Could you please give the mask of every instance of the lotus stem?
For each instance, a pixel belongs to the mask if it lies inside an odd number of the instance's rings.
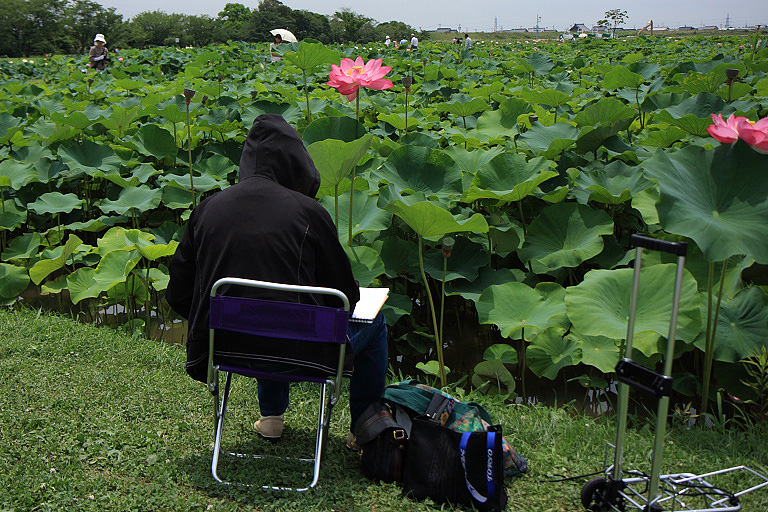
[[[717,301],[713,316],[712,311],[712,293],[714,273],[714,262],[710,262],[710,269],[708,283],[708,304],[707,333],[705,341],[705,363],[703,371],[702,400],[701,409],[701,414],[706,413],[708,409],[709,391],[714,355],[714,346],[724,284],[728,262],[727,258],[723,264],[719,286]]]
[[[339,222],[339,206],[338,202],[339,196],[339,189],[338,182],[335,186],[334,191],[335,189],[334,198],[334,206],[335,224],[338,228]]]
[[[150,320],[151,300],[148,300],[145,304],[146,317],[145,332],[147,339],[151,338],[150,337]],[[146,274],[145,283],[147,288],[151,299],[150,278],[149,276],[150,272],[151,262],[147,259],[146,268]]]
[[[447,270],[447,257],[444,252],[443,257],[443,268],[442,285],[441,294],[440,317],[440,325],[439,323],[440,331],[440,338],[443,339],[444,329],[444,316],[445,294],[445,286]]]
[[[405,89],[405,135],[407,135],[408,131],[408,95],[409,89],[407,86]]]
[[[190,123],[189,100],[186,103],[186,114],[187,120],[188,138],[187,142],[188,150],[189,167],[190,183],[190,189],[192,193],[193,197],[193,207],[196,207],[196,196],[194,187],[193,176],[192,162],[191,147],[191,132]]]
[[[418,252],[420,269],[422,277],[426,290],[432,318],[435,335],[436,348],[440,370],[441,387],[445,387],[447,383],[444,363],[442,342],[438,332],[437,318],[431,293],[425,270],[423,258],[423,240],[420,234],[418,237]]]
[[[525,337],[524,332],[524,328],[521,328],[521,379],[522,395],[524,400],[527,396],[526,391],[526,382],[527,360],[527,350]]]
[[[349,217],[348,222],[348,246],[352,247],[353,229],[353,215],[354,197],[356,173],[356,166],[354,166],[352,172],[350,195]],[[358,132],[360,103],[360,92],[358,89],[358,94],[356,98],[356,113],[355,136],[355,140],[359,136]]]
[[[303,76],[304,89],[306,101],[307,111],[307,118],[308,122],[311,122],[311,114],[310,107],[308,90],[307,85],[307,81],[306,70],[302,70]]]

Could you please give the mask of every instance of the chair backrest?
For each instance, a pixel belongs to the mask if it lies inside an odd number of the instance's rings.
[[[297,378],[292,380],[315,380],[319,374],[340,373],[343,361],[349,310],[348,298],[340,291],[332,288],[283,284],[238,278],[222,278],[214,284],[211,291],[210,308],[209,382],[214,370],[214,355],[221,355],[215,348],[215,331],[222,330],[260,337],[246,348],[252,352],[236,354],[251,362],[247,364],[227,362],[228,371],[243,366],[242,374],[250,374],[245,368],[254,370],[253,362],[270,367],[275,369],[277,365],[294,365],[298,370],[288,371],[284,368],[275,371],[284,375],[293,373]],[[267,290],[292,292],[302,294],[337,296],[343,304],[342,308],[223,295],[218,292],[223,285],[236,285]],[[308,344],[325,344],[325,348],[316,348]],[[254,376],[262,374],[255,370]],[[281,344],[280,340],[291,340]]]

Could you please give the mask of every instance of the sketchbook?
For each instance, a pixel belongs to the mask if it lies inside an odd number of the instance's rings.
[[[389,292],[389,288],[368,288],[360,287],[360,299],[357,303],[350,319],[351,322],[366,323],[372,323],[388,298]]]

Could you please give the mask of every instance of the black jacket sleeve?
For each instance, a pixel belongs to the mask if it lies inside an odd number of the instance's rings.
[[[350,262],[338,239],[338,232],[328,212],[317,203],[317,214],[313,216],[313,221],[311,226],[312,236],[317,262],[317,285],[339,289],[346,295],[350,303],[350,314],[359,299],[359,287],[353,276]]]
[[[171,260],[169,269],[170,279],[166,292],[166,299],[173,310],[186,319],[190,319],[190,313],[193,302],[194,290],[197,277],[196,249],[194,242],[194,224],[191,218],[180,244]]]

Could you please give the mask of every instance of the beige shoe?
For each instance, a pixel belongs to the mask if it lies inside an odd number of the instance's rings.
[[[274,442],[278,441],[281,437],[284,429],[284,415],[278,416],[263,416],[254,424],[254,428],[261,437]]]

